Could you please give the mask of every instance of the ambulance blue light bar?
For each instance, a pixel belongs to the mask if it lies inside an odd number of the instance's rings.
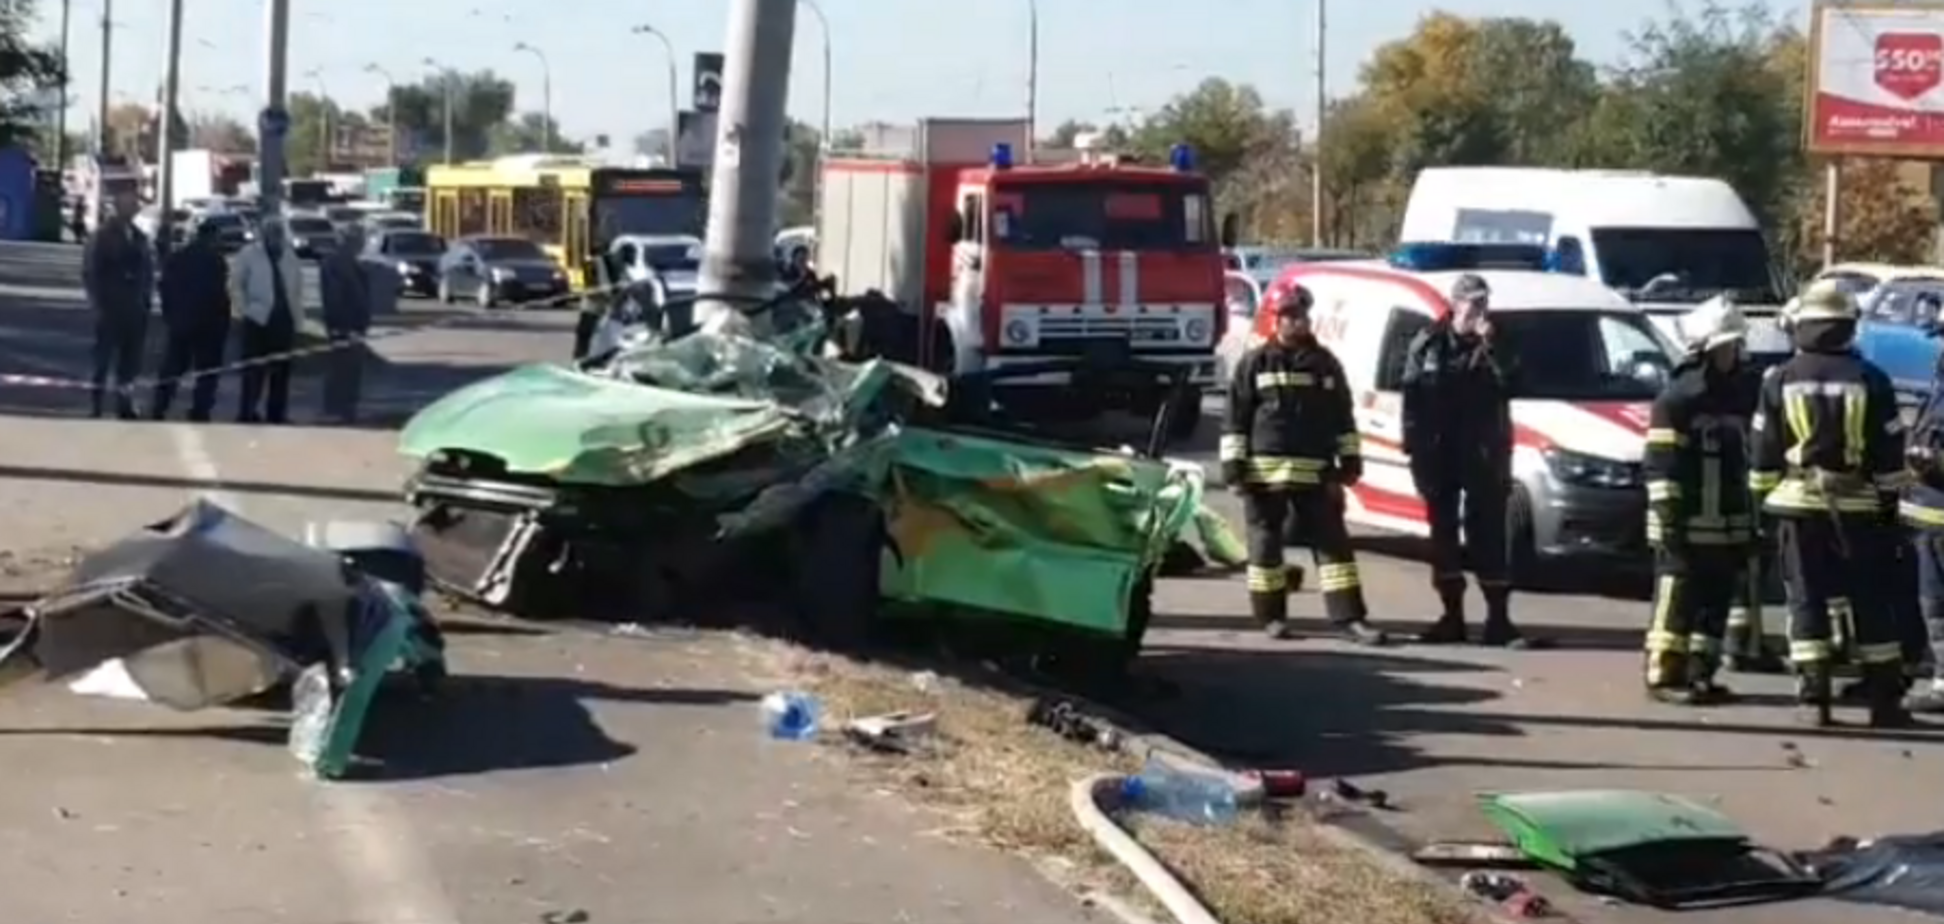
[[[1175,171],[1184,173],[1193,171],[1195,166],[1194,152],[1191,146],[1183,143],[1177,143],[1170,148],[1170,164]]]
[[[1003,170],[1010,169],[1014,162],[1012,144],[1001,142],[993,145],[990,157],[991,166],[996,169]]]
[[[1417,242],[1401,244],[1389,255],[1388,263],[1395,268],[1418,272],[1457,271],[1491,269],[1546,271],[1551,269],[1552,260],[1548,248],[1534,244],[1493,243]]]

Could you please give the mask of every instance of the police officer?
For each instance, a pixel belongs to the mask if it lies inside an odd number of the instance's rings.
[[[1909,694],[1905,706],[1913,712],[1944,714],[1944,355],[1940,355],[1930,390],[1910,431],[1906,453],[1909,471],[1915,477],[1899,507],[1901,521],[1912,530],[1911,540],[1916,566],[1918,607],[1927,635],[1931,666],[1931,680]],[[1927,293],[1920,297],[1919,308],[1935,336],[1940,305]]]
[[[1750,380],[1743,373],[1747,322],[1740,310],[1724,297],[1716,297],[1687,315],[1681,327],[1691,335],[1689,350],[1652,406],[1643,465],[1649,501],[1647,537],[1656,550],[1656,582],[1651,623],[1646,635],[1646,686],[1653,699],[1676,704],[1709,705],[1732,700],[1730,691],[1716,682],[1730,607],[1744,581],[1757,527],[1748,481],[1747,431],[1756,400]]]
[[[1789,602],[1789,655],[1798,672],[1798,694],[1808,719],[1819,726],[1831,724],[1831,677],[1839,625],[1848,625],[1874,728],[1907,725],[1899,632],[1878,563],[1891,557],[1899,490],[1908,482],[1903,456],[1903,433],[1890,380],[1879,368],[1858,356],[1852,347],[1858,320],[1855,301],[1832,283],[1820,282],[1805,291],[1789,320],[1797,354],[1764,375],[1753,423],[1750,487],[1775,519]]]
[[[147,326],[156,276],[153,243],[133,222],[139,204],[132,192],[120,192],[114,197],[111,211],[83,246],[83,285],[94,312],[92,415],[102,417],[111,371],[115,384],[115,413],[123,420],[138,419],[130,391],[145,358]]]
[[[1463,643],[1468,635],[1464,610],[1467,563],[1475,575],[1488,608],[1481,640],[1491,646],[1522,647],[1534,643],[1522,637],[1509,616],[1510,591],[1505,526],[1510,489],[1513,434],[1510,413],[1513,374],[1508,358],[1495,351],[1489,312],[1490,288],[1480,276],[1465,273],[1453,283],[1449,309],[1409,345],[1403,379],[1404,450],[1409,456],[1414,485],[1426,504],[1432,543],[1432,582],[1443,606],[1439,619],[1419,640],[1431,644]]]
[[[1249,549],[1247,580],[1253,615],[1272,638],[1288,638],[1287,601],[1290,589],[1283,553],[1285,527],[1292,513],[1310,539],[1328,621],[1349,639],[1365,644],[1385,644],[1386,636],[1369,625],[1359,572],[1344,517],[1343,489],[1356,484],[1362,475],[1361,447],[1345,377],[1337,357],[1315,340],[1310,324],[1312,295],[1298,285],[1278,303],[1274,338],[1244,355],[1233,371],[1220,450],[1223,479],[1243,494]]]
[[[166,330],[166,347],[159,381],[154,386],[151,413],[155,420],[166,419],[181,379],[192,375],[189,421],[206,422],[211,419],[219,383],[218,370],[223,364],[231,317],[227,260],[217,249],[217,229],[213,222],[199,222],[188,244],[169,253],[160,283],[162,313]]]

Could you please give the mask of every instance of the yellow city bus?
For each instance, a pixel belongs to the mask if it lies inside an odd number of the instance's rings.
[[[482,233],[526,238],[538,243],[564,268],[574,289],[585,288],[595,276],[591,260],[609,240],[622,234],[701,234],[707,216],[701,170],[690,169],[600,167],[570,158],[510,157],[492,161],[430,167],[426,179],[426,212],[429,230],[449,239]]]

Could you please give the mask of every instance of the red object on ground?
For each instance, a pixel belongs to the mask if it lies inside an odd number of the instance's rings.
[[[1299,798],[1306,794],[1307,778],[1298,770],[1261,770],[1251,772],[1249,775],[1261,781],[1265,795],[1272,798]]]

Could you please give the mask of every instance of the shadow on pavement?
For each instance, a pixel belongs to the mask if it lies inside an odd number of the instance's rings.
[[[1513,616],[1521,632],[1530,637],[1546,640],[1547,649],[1531,653],[1540,656],[1551,650],[1635,651],[1641,648],[1643,628],[1637,627],[1607,627],[1584,625],[1555,625],[1519,619],[1517,595],[1513,599]],[[1150,622],[1150,628],[1194,632],[1260,632],[1260,627],[1251,617],[1236,615],[1157,615]],[[1429,628],[1431,617],[1396,619],[1388,618],[1386,613],[1373,614],[1372,623],[1408,646],[1417,633]],[[1292,618],[1288,625],[1301,636],[1331,637],[1335,634],[1328,622],[1313,618]],[[1477,614],[1473,614],[1473,632],[1479,629]],[[1419,651],[1436,649],[1427,646],[1414,648]]]
[[[308,485],[226,480],[207,480],[182,477],[23,466],[0,465],[0,479],[31,481],[47,481],[174,489],[189,491],[222,491],[241,494],[278,495],[342,501],[390,503],[400,499],[400,492]]]
[[[1623,561],[1545,561],[1537,573],[1519,578],[1519,588],[1522,592],[1543,595],[1595,596],[1618,600],[1645,601],[1651,598],[1652,575],[1643,558],[1641,562]],[[1358,551],[1428,565],[1429,548],[1425,540],[1397,535],[1364,533],[1354,537]]]

